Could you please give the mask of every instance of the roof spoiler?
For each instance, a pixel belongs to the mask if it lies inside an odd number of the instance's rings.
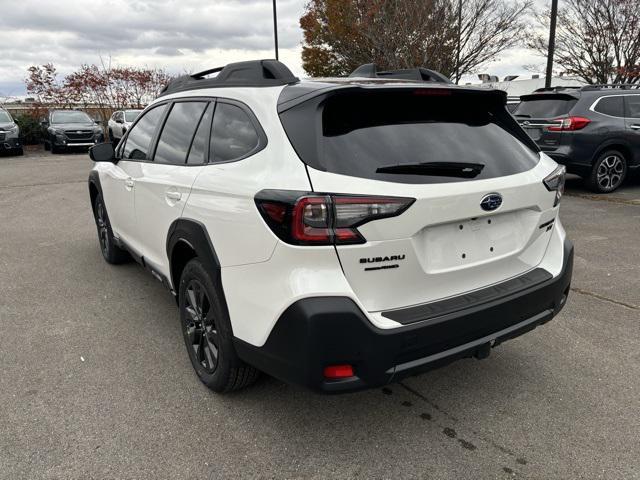
[[[406,69],[382,71],[378,71],[375,64],[371,63],[362,65],[355,69],[348,77],[388,79],[401,79],[422,82],[453,83],[450,79],[438,72],[421,67],[410,69]]]
[[[231,63],[222,67],[217,67],[193,74],[179,77],[169,82],[160,93],[161,96],[180,91],[196,89],[220,87],[262,87],[279,86],[296,83],[300,80],[292,74],[288,67],[278,60],[270,59]],[[219,74],[212,78],[207,78],[207,76],[215,73]]]

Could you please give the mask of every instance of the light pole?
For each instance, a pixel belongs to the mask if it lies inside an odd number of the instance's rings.
[[[274,30],[275,52],[275,56],[276,60],[279,60],[278,43],[277,19],[276,1],[277,0],[273,0],[273,16]]]
[[[552,73],[554,52],[555,48],[556,25],[558,4],[558,0],[552,0],[550,26],[548,48],[547,66],[546,70],[545,83],[545,88],[550,88],[551,86]]]
[[[456,84],[460,83],[459,82],[460,76],[459,70],[460,64],[461,35],[462,19],[462,0],[459,0],[458,11],[458,26],[457,39],[456,62]]]

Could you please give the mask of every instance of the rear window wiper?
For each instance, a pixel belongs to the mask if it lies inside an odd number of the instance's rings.
[[[485,165],[476,163],[450,162],[425,162],[421,163],[411,163],[388,165],[377,168],[376,173],[397,174],[420,175],[457,177],[462,178],[474,178],[481,173]]]

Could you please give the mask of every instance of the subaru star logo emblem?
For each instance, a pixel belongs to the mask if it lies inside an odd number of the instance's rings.
[[[75,133],[80,134],[84,133],[80,130],[79,130]]]
[[[485,195],[482,199],[480,203],[481,208],[486,211],[492,211],[497,209],[501,206],[503,201],[502,196],[498,193],[492,193]]]

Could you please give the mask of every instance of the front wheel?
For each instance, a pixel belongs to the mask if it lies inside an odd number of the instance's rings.
[[[98,194],[95,199],[93,206],[94,216],[97,228],[101,251],[105,260],[111,264],[119,264],[128,261],[130,257],[127,252],[116,245],[104,202],[102,194]]]
[[[617,189],[623,182],[627,173],[627,163],[625,157],[619,152],[615,150],[609,150],[600,155],[594,164],[591,174],[587,180],[587,184],[590,189],[599,193],[610,193]]]
[[[181,326],[187,350],[193,367],[201,381],[214,392],[222,393],[237,390],[253,383],[259,377],[259,371],[243,362],[237,355],[233,343],[233,335],[231,325],[211,275],[199,259],[195,258],[188,262],[181,275],[179,287],[179,303]]]

